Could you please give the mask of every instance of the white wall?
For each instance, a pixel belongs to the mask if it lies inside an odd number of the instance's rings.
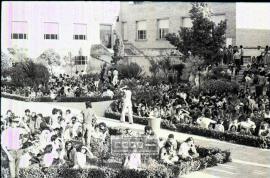
[[[6,1],[2,3],[1,22],[1,47],[4,52],[6,52],[7,48],[15,47],[27,49],[27,54],[32,58],[38,57],[45,49],[54,48],[59,53],[61,57],[68,54],[69,50],[73,56],[78,54],[79,49],[83,48],[84,54],[90,57],[90,49],[92,44],[100,44],[100,37],[99,24],[110,24],[114,25],[116,18],[119,13],[119,2],[89,2],[84,1],[78,2],[37,2],[39,1],[33,2],[10,2]],[[11,39],[11,21],[28,21],[28,40]],[[44,40],[44,29],[43,22],[55,22],[59,23],[59,40]],[[83,23],[87,24],[87,40],[73,40],[73,23]]]

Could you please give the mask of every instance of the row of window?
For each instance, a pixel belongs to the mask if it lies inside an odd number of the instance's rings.
[[[157,22],[157,38],[160,39],[164,39],[169,32],[169,19],[158,19]],[[136,21],[136,31],[137,31],[136,35],[136,39],[139,40],[146,40],[147,38],[147,29],[146,20],[141,20],[143,21]],[[188,28],[192,27],[192,21],[190,17],[182,17],[182,22],[181,22],[183,27],[188,27]],[[215,24],[218,24],[221,20],[225,20],[225,14],[216,14],[211,17],[213,22],[215,22]],[[123,38],[124,40],[128,40],[128,35],[129,31],[127,28],[127,22],[122,22]]]
[[[12,21],[11,38],[12,39],[28,39],[28,22],[26,21]],[[43,23],[44,33],[44,39],[47,40],[58,40],[59,38],[59,23],[53,22],[45,22]],[[111,41],[112,35],[112,25],[110,24],[100,24],[100,35],[101,43],[108,48],[112,47]],[[73,39],[76,40],[87,40],[87,24],[74,23],[73,26],[73,34],[74,32]]]
[[[161,19],[157,20],[158,29],[157,33],[158,31],[158,39],[164,39],[165,37],[169,32],[169,19]],[[137,21],[136,24],[137,31],[137,35],[136,39],[139,40],[145,40],[147,39],[146,22],[147,21]],[[124,29],[125,30],[128,30],[126,29],[125,28],[124,26]],[[122,24],[125,25],[126,25],[126,23]],[[125,37],[124,38],[125,40]]]

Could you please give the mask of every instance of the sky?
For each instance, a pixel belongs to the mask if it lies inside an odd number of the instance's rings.
[[[246,3],[242,2],[244,3],[237,3],[236,6],[236,20],[237,28],[244,28],[263,29],[269,29],[270,31],[270,3]]]

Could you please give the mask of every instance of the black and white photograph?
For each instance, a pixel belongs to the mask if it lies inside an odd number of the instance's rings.
[[[148,1],[1,1],[1,178],[270,178],[270,172],[270,16],[270,2],[242,2]]]

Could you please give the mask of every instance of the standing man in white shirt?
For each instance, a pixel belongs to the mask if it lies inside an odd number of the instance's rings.
[[[120,121],[123,122],[125,121],[125,115],[127,111],[128,113],[129,123],[132,124],[133,124],[133,116],[132,107],[132,103],[131,99],[132,93],[128,88],[126,85],[125,87],[121,88],[120,87],[120,91],[124,92],[123,103],[123,105],[121,117]]]
[[[85,104],[85,108],[86,107],[82,112],[83,116],[83,130],[84,140],[85,146],[86,144],[89,149],[90,147],[90,142],[92,133],[94,129],[92,125],[92,121],[97,118],[92,108],[92,103],[89,101],[88,100]]]
[[[20,128],[19,125],[19,121],[18,117],[11,117],[9,123],[10,121],[10,126],[5,130],[2,132],[1,137],[1,146],[4,152],[6,153],[9,160],[10,176],[12,178],[19,178],[19,166],[20,158],[22,154],[22,150],[23,140],[22,135],[25,134],[30,133],[30,130],[24,122],[21,123],[24,125],[24,128]]]

